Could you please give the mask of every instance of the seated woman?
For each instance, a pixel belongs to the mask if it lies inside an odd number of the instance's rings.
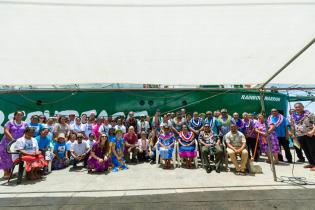
[[[144,131],[143,130],[140,134],[141,138],[139,139],[138,140],[138,159],[141,161],[145,161],[149,160],[149,140],[147,138],[146,132]]]
[[[152,162],[150,163],[155,162],[156,152],[156,144],[158,140],[159,133],[156,127],[154,126],[153,125],[151,133],[149,135],[149,156]]]
[[[122,130],[119,130],[119,129],[115,131],[116,135],[115,140],[116,141],[112,142],[112,161],[113,167],[112,171],[114,172],[118,172],[120,170],[126,170],[128,169],[126,166],[124,158],[124,152],[125,144],[124,140],[122,136]]]
[[[17,140],[15,146],[15,150],[21,153],[22,155],[22,159],[26,164],[25,171],[26,169],[26,177],[31,180],[33,180],[41,178],[40,171],[42,169],[49,164],[44,160],[44,157],[39,150],[38,144],[36,139],[34,138],[33,137],[35,132],[35,128],[31,127],[26,127],[24,136],[18,139]],[[14,159],[18,158],[18,155],[14,155]]]
[[[101,134],[101,135],[96,143],[95,142],[91,150],[90,155],[90,156],[87,162],[88,168],[88,172],[90,173],[94,170],[97,172],[103,172],[107,170],[108,170],[110,161],[109,151],[110,153],[109,146],[109,141],[107,136],[105,135],[107,134]]]
[[[164,166],[162,167],[165,169],[169,169],[171,168],[171,164],[170,162],[173,154],[175,141],[175,137],[173,133],[171,131],[170,133],[170,128],[167,123],[163,124],[163,134],[162,132],[159,136],[159,140],[158,149],[161,157],[165,162]]]
[[[192,168],[192,160],[197,156],[197,152],[195,150],[195,144],[194,133],[190,131],[188,131],[188,127],[185,125],[182,126],[182,130],[183,131],[179,132],[178,143],[179,141],[179,156],[184,159],[187,168]]]
[[[69,164],[69,159],[68,152],[66,148],[65,138],[65,134],[64,133],[60,133],[58,136],[57,140],[54,144],[54,154],[55,156],[52,162],[52,168],[55,170],[66,168]]]

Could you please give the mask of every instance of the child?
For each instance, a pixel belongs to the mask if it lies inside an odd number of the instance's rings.
[[[147,139],[146,132],[142,131],[140,134],[141,138],[139,139],[138,140],[138,148],[139,154],[138,152],[138,157],[141,161],[145,161],[149,160],[149,140]]]
[[[126,170],[128,169],[126,166],[124,158],[124,153],[125,143],[123,138],[122,137],[122,131],[118,129],[118,130],[115,131],[116,135],[116,136],[115,140],[112,145],[112,161],[113,167],[112,171],[114,172],[118,172],[120,170]]]
[[[66,148],[65,137],[64,133],[60,133],[58,136],[57,140],[54,144],[54,154],[55,156],[53,160],[53,169],[56,170],[66,168],[69,164],[68,152]]]

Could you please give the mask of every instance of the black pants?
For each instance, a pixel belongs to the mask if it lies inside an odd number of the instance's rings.
[[[305,161],[305,159],[303,155],[302,148],[300,148],[300,149],[294,146],[296,153],[297,156],[299,160],[304,161]]]
[[[310,165],[314,165],[315,167],[315,136],[309,137],[305,135],[305,136],[298,137],[298,139],[305,154],[307,158]]]
[[[87,165],[88,156],[86,155],[84,159],[80,161],[78,161],[73,158],[73,166],[75,166],[76,167],[78,163],[83,162],[83,166],[86,167]]]
[[[284,148],[285,154],[287,161],[292,162],[292,156],[289,146],[289,141],[285,138],[287,137],[278,137],[280,149],[279,160],[282,161],[283,161],[283,159],[281,151],[281,145]]]
[[[253,156],[256,144],[256,138],[252,138],[248,137],[246,140],[247,147],[248,151],[248,157],[249,159]],[[257,144],[257,148],[256,153],[254,159],[256,161],[258,160],[259,154],[259,149]]]

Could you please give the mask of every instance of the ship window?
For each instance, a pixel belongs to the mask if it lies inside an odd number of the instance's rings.
[[[183,106],[187,105],[187,101],[185,99],[183,102],[182,100],[182,105],[185,105]]]
[[[139,104],[142,106],[146,103],[145,102],[144,100],[140,100]]]
[[[42,105],[42,101],[41,100],[38,100],[36,101],[36,105],[39,105],[37,106]]]
[[[151,106],[155,103],[151,100],[147,102],[149,103],[148,104]]]

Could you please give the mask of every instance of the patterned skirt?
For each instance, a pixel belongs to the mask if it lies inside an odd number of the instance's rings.
[[[273,154],[274,153],[278,153],[280,152],[280,148],[278,139],[276,135],[274,134],[270,134],[270,141]],[[260,148],[261,152],[263,153],[267,153],[269,152],[268,147],[267,138],[265,137],[260,136],[259,138]]]

